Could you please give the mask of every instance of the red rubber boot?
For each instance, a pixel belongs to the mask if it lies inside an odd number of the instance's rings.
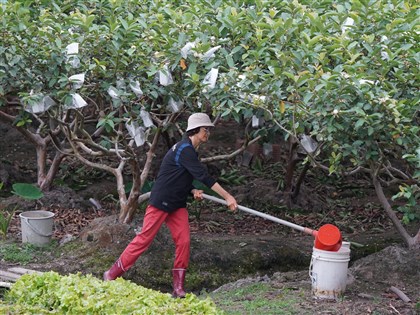
[[[103,276],[103,280],[105,281],[109,281],[114,280],[118,277],[120,277],[125,271],[119,258],[112,266],[108,271],[104,272]]]
[[[177,298],[184,298],[186,294],[184,287],[184,283],[185,279],[186,269],[174,269],[172,270],[173,278],[173,290],[172,297]]]

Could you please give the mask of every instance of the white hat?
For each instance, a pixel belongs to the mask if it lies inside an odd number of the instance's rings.
[[[201,127],[214,127],[214,125],[211,121],[208,115],[204,113],[193,113],[188,119],[188,124],[186,132],[196,128]]]

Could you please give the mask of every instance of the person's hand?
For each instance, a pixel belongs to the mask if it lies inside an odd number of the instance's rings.
[[[203,195],[202,197],[203,191],[204,190],[193,189],[192,194],[193,192],[193,196],[195,200],[203,200]]]
[[[238,205],[235,198],[233,196],[229,195],[225,200],[229,209],[230,210],[234,212],[236,212],[238,208]]]

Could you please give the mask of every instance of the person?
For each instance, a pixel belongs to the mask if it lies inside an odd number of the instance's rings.
[[[203,183],[225,199],[228,208],[232,211],[237,211],[237,203],[234,197],[230,194],[213,178],[209,174],[199,160],[196,149],[202,144],[208,142],[211,127],[215,127],[206,113],[195,113],[189,117],[185,137],[168,150],[161,164],[157,178],[153,186],[144,217],[142,229],[127,246],[115,263],[103,275],[104,281],[113,280],[119,277],[131,267],[139,257],[143,253],[148,249],[163,223],[168,226],[175,244],[175,257],[172,270],[173,280],[173,297],[184,298],[186,293],[184,288],[185,276],[189,264],[190,252],[190,229],[188,220],[187,199],[190,194],[197,200],[203,199],[203,191],[194,188],[192,184],[194,179]]]

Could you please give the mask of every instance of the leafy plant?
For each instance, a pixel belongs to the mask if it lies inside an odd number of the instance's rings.
[[[201,203],[192,198],[191,197],[191,202],[189,202],[188,207],[189,214],[193,216],[196,220],[200,220],[201,214],[202,214],[203,206]],[[198,181],[194,180],[193,185],[196,189],[203,190],[204,193],[210,195],[218,195],[213,191],[205,185]]]
[[[211,298],[201,299],[192,294],[187,294],[186,299],[173,299],[170,294],[165,294],[139,286],[129,281],[119,278],[114,281],[105,282],[91,275],[71,274],[67,276],[62,276],[55,272],[47,272],[40,275],[34,274],[22,276],[5,296],[5,301],[0,304],[0,311],[7,313],[50,314],[54,312],[62,314],[158,314],[166,315],[189,314],[207,314],[212,315],[223,314],[223,312],[217,309]]]
[[[11,221],[15,213],[16,208],[11,211],[3,210],[0,211],[0,235],[2,239],[6,239],[7,234],[10,224]]]
[[[202,212],[202,205],[198,202],[195,199],[188,204],[188,214],[195,218],[195,220],[200,221],[201,216]]]
[[[239,185],[243,184],[246,178],[244,175],[240,175],[240,171],[238,169],[234,169],[227,171],[224,168],[218,178],[218,182],[219,181],[228,185]]]
[[[0,236],[3,240],[4,239],[6,238],[10,223],[14,215],[16,208],[11,211],[8,211],[4,209],[0,210]],[[0,182],[0,189],[1,191],[4,185],[3,182]]]
[[[264,168],[263,163],[261,159],[256,159],[252,167],[252,170],[257,174],[262,174],[264,172]]]
[[[420,188],[416,185],[412,185],[410,186],[406,185],[404,186],[400,186],[400,192],[393,196],[393,200],[401,199],[405,200],[405,204],[397,207],[398,211],[404,214],[402,220],[403,223],[407,224],[410,222],[420,220],[420,206],[419,202],[420,198]]]
[[[12,189],[12,193],[22,198],[30,200],[36,200],[41,198],[44,196],[41,190],[35,186],[31,184],[23,183],[16,183],[12,185],[13,191]]]
[[[55,183],[59,185],[67,185],[75,191],[82,190],[107,174],[104,171],[78,164],[74,160],[70,163],[68,158],[67,164],[60,165],[60,178],[55,180]]]

